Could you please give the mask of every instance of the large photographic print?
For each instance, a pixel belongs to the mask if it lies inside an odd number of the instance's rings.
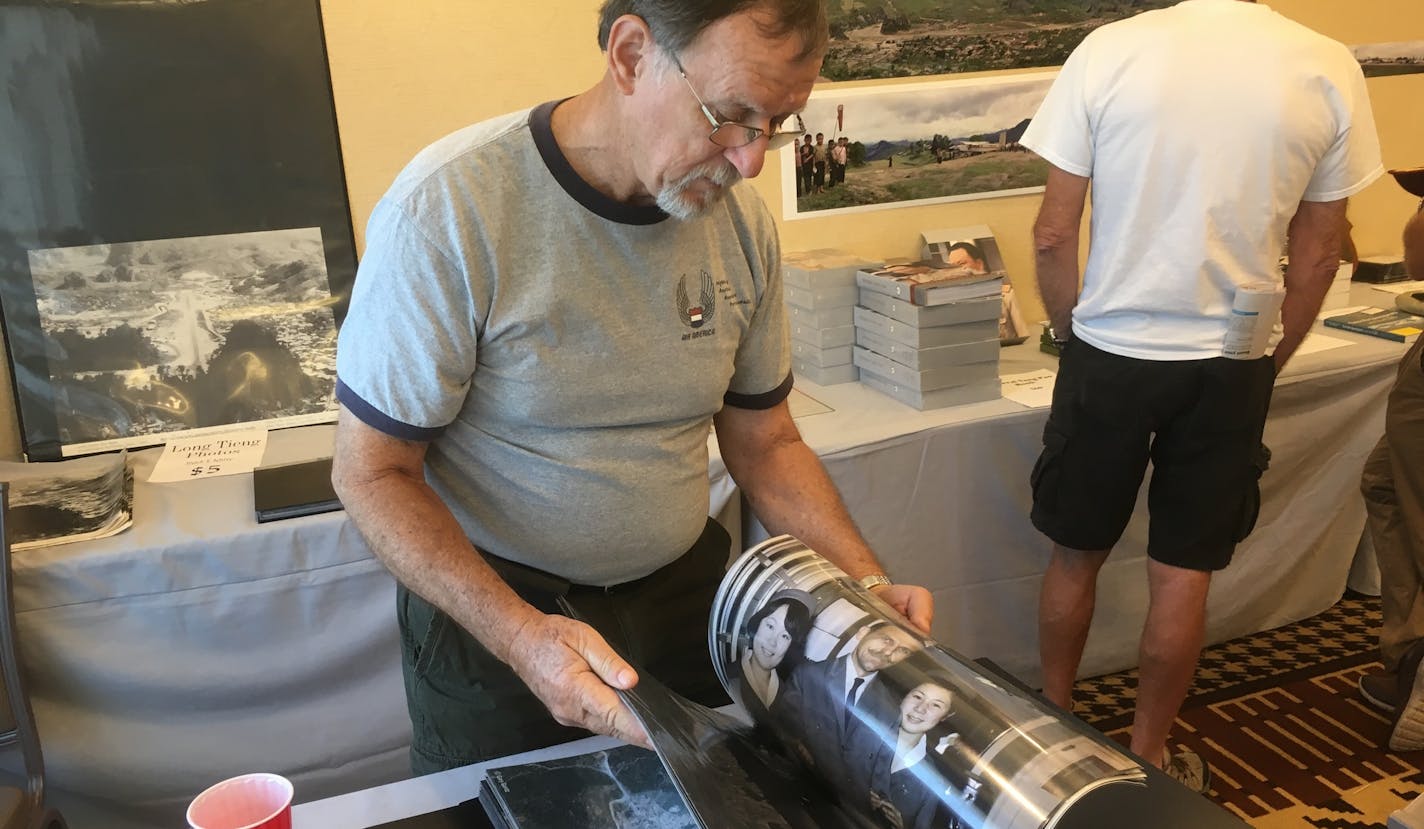
[[[288,425],[327,419],[334,400],[336,327],[319,227],[292,230],[52,249],[28,253],[41,333],[55,351],[49,362],[59,432],[66,445],[101,450],[130,438],[262,420]]]
[[[804,829],[1052,829],[1088,793],[1104,789],[1108,796],[1145,780],[1143,768],[1114,743],[1048,706],[1004,673],[979,669],[909,626],[905,619],[825,559],[791,536],[778,536],[747,550],[725,573],[712,604],[707,640],[716,675],[744,716],[705,707],[674,692],[635,661],[639,681],[619,694],[642,725],[663,766],[662,773],[639,749],[585,752],[580,759],[515,763],[490,770],[479,797],[493,824],[504,829],[562,829],[567,826]],[[566,614],[595,626],[610,622],[603,601],[588,591],[560,596]]]
[[[824,77],[837,81],[945,74],[1061,65],[1084,37],[1096,27],[1146,11],[1171,6],[1179,0],[1009,0],[1005,2],[977,2],[973,0],[911,0],[907,2],[863,2],[830,4],[832,38],[822,71]]]
[[[32,462],[148,445],[198,430],[220,430],[239,424],[289,426],[334,419],[332,353],[355,272],[355,252],[318,0],[212,0],[164,3],[0,0],[0,166],[0,300],[24,454]]]
[[[932,203],[958,201],[1039,192],[1047,181],[1048,164],[1018,143],[1052,83],[1055,73],[1035,73],[998,78],[944,81],[857,88],[817,88],[801,114],[806,137],[782,151],[784,219]]]
[[[1104,739],[1057,715],[1030,695],[971,666],[962,658],[906,626],[897,614],[808,547],[790,536],[779,536],[748,550],[729,570],[714,601],[708,640],[718,677],[752,717],[791,747],[836,794],[844,811],[869,818],[876,826],[1023,829],[1051,828],[1080,797],[1100,786],[1142,779],[1136,762]]]

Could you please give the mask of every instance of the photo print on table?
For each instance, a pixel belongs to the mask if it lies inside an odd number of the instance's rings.
[[[964,267],[976,273],[997,273],[1003,276],[1001,288],[1001,311],[999,321],[999,338],[1002,345],[1011,345],[1024,342],[1029,335],[1028,326],[1019,307],[1013,286],[1009,279],[997,241],[987,224],[922,232],[923,247],[922,258],[957,267]]]

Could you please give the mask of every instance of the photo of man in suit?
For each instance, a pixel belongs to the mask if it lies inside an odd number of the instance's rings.
[[[799,721],[810,755],[816,757],[826,779],[837,785],[846,778],[843,751],[853,740],[859,728],[886,730],[899,716],[899,698],[889,691],[879,677],[879,672],[896,664],[923,648],[923,641],[906,630],[885,621],[876,621],[856,634],[840,655],[819,662],[805,661],[798,666],[792,676],[791,689],[785,702],[788,716]]]

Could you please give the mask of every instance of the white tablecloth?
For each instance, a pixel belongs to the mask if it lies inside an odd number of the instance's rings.
[[[1027,479],[1039,451],[1048,409],[1028,409],[1007,399],[921,413],[856,383],[822,387],[799,382],[800,390],[835,410],[798,419],[804,439],[821,456],[856,521],[897,581],[929,586],[937,601],[935,637],[970,657],[989,657],[1033,685],[1037,682],[1036,597],[1052,545],[1027,521],[1032,499]],[[1382,432],[1384,404],[1404,347],[1387,341],[1330,331],[1353,345],[1296,357],[1278,379],[1264,439],[1275,455],[1261,483],[1263,503],[1256,530],[1238,549],[1232,565],[1213,579],[1207,635],[1211,643],[1299,620],[1324,610],[1341,597],[1366,518],[1358,487],[1364,459]],[[1134,665],[1146,605],[1145,558],[1147,514],[1145,489],[1132,520],[1100,578],[1097,611],[1082,667],[1083,675],[1098,675]],[[1003,350],[1001,376],[1057,365],[1032,341]],[[765,538],[765,530],[748,520],[747,543]]]
[[[256,769],[292,776],[300,803],[405,778],[409,732],[399,671],[392,580],[340,513],[256,525],[248,475],[160,485],[144,484],[157,450],[136,453],[135,527],[114,538],[22,552],[15,557],[18,620],[54,798],[77,829],[180,826],[187,800],[215,780]],[[855,516],[898,579],[928,584],[939,598],[938,637],[968,656],[990,656],[1021,675],[1032,676],[1035,596],[1048,545],[1029,525],[1027,477],[1045,414],[1004,400],[921,414],[856,384],[820,389],[804,383],[801,388],[836,409],[798,420],[809,443],[824,456]],[[1280,382],[1267,435],[1277,457],[1266,479],[1262,525],[1213,589],[1211,632],[1213,640],[1277,624],[1321,610],[1338,597],[1364,518],[1354,490],[1363,458],[1381,429],[1384,396],[1402,347],[1361,338],[1358,345],[1303,358]],[[1105,670],[1131,663],[1143,608],[1142,523],[1136,520],[1107,571],[1086,667]],[[267,463],[319,456],[330,451],[329,426],[273,433]],[[712,511],[736,507],[735,489],[714,456]],[[1005,352],[1004,374],[1052,363],[1023,345]]]

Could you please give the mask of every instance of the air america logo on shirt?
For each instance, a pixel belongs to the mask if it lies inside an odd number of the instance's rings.
[[[676,301],[678,314],[681,321],[694,331],[683,335],[683,340],[715,335],[715,329],[710,327],[716,312],[716,292],[712,276],[705,270],[700,273],[700,292],[696,304],[689,299],[686,284],[686,276],[680,277],[676,291]]]

